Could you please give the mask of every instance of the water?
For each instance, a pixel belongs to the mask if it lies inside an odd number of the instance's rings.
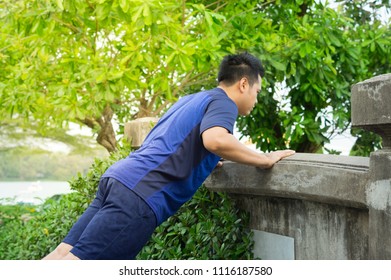
[[[71,192],[71,190],[68,182],[56,181],[32,181],[34,182],[24,181],[8,182],[0,181],[0,203],[3,204],[16,203],[21,202],[25,203],[40,204],[44,200],[57,194],[66,194]]]

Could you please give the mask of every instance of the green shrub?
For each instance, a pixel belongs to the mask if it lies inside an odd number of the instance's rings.
[[[84,199],[79,193],[72,193],[61,196],[57,196],[51,199],[46,200],[42,205],[35,206],[32,217],[26,220],[20,215],[15,215],[13,219],[3,224],[0,230],[0,242],[2,245],[0,249],[0,259],[40,259],[57,245],[65,235],[79,215],[85,208]]]
[[[138,255],[138,259],[251,259],[253,243],[250,230],[247,229],[248,217],[245,213],[238,211],[234,203],[226,194],[211,192],[202,186],[192,199],[188,202],[173,216],[157,228],[150,241]],[[86,175],[79,175],[70,181],[71,188],[76,192],[46,200],[42,205],[26,208],[16,204],[11,211],[9,206],[0,206],[0,245],[0,259],[40,259],[51,251],[60,243],[76,220],[84,211],[94,197],[100,177],[111,164],[127,155],[125,148],[103,160],[97,158]],[[25,219],[26,213],[30,213],[29,219]]]
[[[241,212],[236,208],[234,202],[226,194],[212,192],[203,186],[197,192],[192,199],[188,202],[173,216],[156,229],[150,241],[143,249],[138,256],[138,259],[156,259],[161,260],[178,259],[187,260],[191,259],[218,260],[253,259],[252,251],[253,245],[252,233],[248,228],[248,217],[247,213]]]

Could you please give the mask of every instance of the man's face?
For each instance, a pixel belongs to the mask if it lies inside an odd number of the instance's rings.
[[[257,96],[261,89],[261,85],[262,79],[259,75],[258,78],[258,82],[256,82],[251,86],[247,83],[246,87],[244,89],[241,105],[239,108],[239,114],[243,116],[246,116],[250,114],[257,102]]]

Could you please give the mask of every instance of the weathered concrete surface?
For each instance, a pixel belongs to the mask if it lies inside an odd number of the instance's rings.
[[[366,197],[369,210],[369,259],[391,259],[391,239],[390,235],[391,225],[391,151],[389,149],[373,152],[370,157],[370,179],[366,189]]]
[[[308,154],[296,154],[293,156],[285,159],[276,164],[271,170],[264,170],[249,166],[225,162],[224,167],[216,170],[207,180],[207,184],[210,189],[218,191],[226,191],[230,193],[257,195],[264,195],[308,200],[360,208],[365,208],[365,187],[368,177],[369,159],[364,157],[353,157],[330,155]]]
[[[251,213],[250,228],[264,231],[294,238],[294,251],[295,259],[300,260],[309,260],[326,259],[335,260],[358,259],[368,259],[368,214],[366,210],[340,206],[324,203],[320,203],[297,199],[270,197],[261,197],[235,196],[240,208]]]
[[[366,196],[365,187],[368,183],[369,171],[369,159],[362,157],[350,157],[330,155],[297,154],[277,163],[272,169],[264,170],[230,162],[226,162],[222,168],[216,169],[206,182],[206,186],[211,190],[228,192],[235,198],[240,208],[250,213],[250,225],[252,229],[293,237],[295,241],[295,259],[368,259],[368,211],[366,205]]]
[[[140,118],[129,122],[125,124],[124,129],[124,134],[127,140],[131,143],[132,147],[137,148],[139,148],[142,144],[145,138],[151,130],[158,120],[158,118],[150,117],[146,117],[144,118]]]
[[[378,134],[383,138],[383,147],[386,148],[391,149],[391,74],[385,74],[363,81],[352,86],[352,90],[351,103],[352,107],[351,114],[353,127],[360,127]]]
[[[383,149],[372,153],[370,157],[370,165],[369,180],[366,189],[366,197],[369,213],[369,259],[391,259],[391,240],[390,236],[391,222],[391,74],[384,74],[359,83],[352,87],[352,126],[359,127],[377,133],[382,137],[383,143]]]

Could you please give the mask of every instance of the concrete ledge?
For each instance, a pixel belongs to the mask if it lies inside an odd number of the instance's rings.
[[[266,170],[230,162],[226,162],[222,167],[215,170],[204,184],[210,189],[216,191],[223,191],[227,193],[260,196],[265,196],[305,200],[365,209],[367,208],[366,201],[365,187],[368,180],[369,158],[361,157],[352,157],[331,155],[309,154],[297,154],[279,162],[271,170]]]

